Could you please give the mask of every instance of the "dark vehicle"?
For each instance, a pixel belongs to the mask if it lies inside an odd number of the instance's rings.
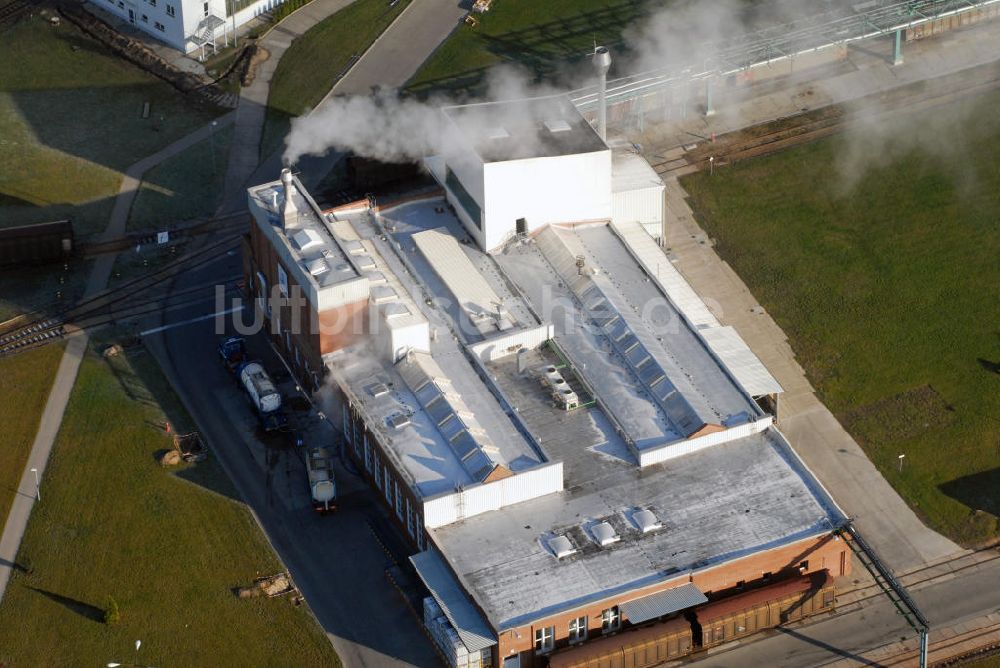
[[[247,360],[247,353],[245,340],[241,337],[229,337],[221,342],[218,348],[218,352],[223,363],[229,372],[235,375],[236,369]]]
[[[62,220],[12,227],[0,228],[0,266],[63,261],[71,257],[74,250],[74,234],[71,220]]]

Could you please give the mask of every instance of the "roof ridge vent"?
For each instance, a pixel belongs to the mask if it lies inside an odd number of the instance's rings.
[[[544,121],[545,127],[552,133],[565,132],[571,130],[570,124],[565,119],[559,118],[557,119],[551,119]]]

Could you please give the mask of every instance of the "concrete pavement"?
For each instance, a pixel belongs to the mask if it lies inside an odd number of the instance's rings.
[[[0,536],[0,600],[4,593],[12,571],[15,566],[17,553],[35,503],[34,478],[30,468],[36,468],[41,479],[56,437],[81,363],[89,341],[85,332],[77,331],[70,336],[50,391],[19,487]],[[149,169],[208,137],[214,132],[234,121],[230,113],[176,141],[157,152],[135,163],[126,170],[107,225],[99,240],[108,240],[122,236],[126,230],[129,212],[140,185],[142,175]],[[116,254],[105,254],[96,259],[85,290],[84,299],[93,297],[106,288],[116,258]]]

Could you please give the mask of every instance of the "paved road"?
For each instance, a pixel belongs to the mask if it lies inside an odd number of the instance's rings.
[[[391,87],[402,87],[416,72],[423,63],[452,32],[468,12],[467,7],[470,3],[459,0],[414,0],[364,55],[348,74],[333,87],[331,95],[368,95],[373,84]]]
[[[383,525],[388,521],[369,486],[339,465],[336,471],[342,509],[333,516],[318,517],[310,508],[302,455],[294,451],[266,449],[255,436],[255,421],[241,392],[217,361],[215,349],[219,339],[213,318],[179,326],[144,337],[208,442],[257,518],[282,561],[289,570],[346,666],[438,665],[438,659],[427,637],[383,573],[391,562],[374,537],[368,523]],[[180,278],[173,289],[215,283],[240,272],[241,260],[237,251]],[[209,289],[204,302],[165,313],[161,322],[148,322],[148,327],[180,323],[217,310]],[[261,336],[251,340],[252,354],[264,360],[267,368],[274,370],[282,367]],[[331,427],[312,418],[311,444],[329,444],[334,440]]]
[[[16,560],[17,553],[35,503],[35,481],[31,468],[36,468],[40,477],[44,480],[44,471],[62,420],[88,341],[87,333],[79,332],[70,337],[56,374],[17,492],[0,536],[0,599],[2,599]],[[140,186],[142,175],[154,166],[205,139],[213,132],[233,122],[234,114],[228,114],[216,120],[214,124],[208,124],[132,165],[125,172],[107,226],[98,241],[109,240],[122,236],[126,231],[129,211]],[[104,290],[110,277],[116,255],[108,254],[97,258],[88,280],[83,298],[92,297]]]
[[[696,665],[708,668],[729,668],[733,666],[767,666],[775,668],[801,668],[805,666],[819,666],[843,660],[846,665],[879,665],[876,659],[866,655],[870,650],[905,637],[915,645],[915,634],[884,596],[859,610],[827,619],[804,627],[778,630],[767,637],[740,645],[701,660]],[[960,628],[967,621],[1000,612],[996,594],[997,584],[1000,580],[1000,562],[993,561],[950,580],[930,585],[911,592],[917,604],[924,612],[931,624],[930,640],[932,653],[936,642],[946,635],[945,627]]]

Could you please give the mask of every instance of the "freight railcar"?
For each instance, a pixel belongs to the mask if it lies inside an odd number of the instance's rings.
[[[693,626],[695,641],[701,648],[710,648],[731,640],[739,638],[820,612],[832,609],[834,602],[833,577],[825,570],[817,573],[779,582],[766,587],[705,604],[696,609],[697,620]]]
[[[688,612],[686,618],[678,617],[648,626],[625,630],[617,634],[555,653],[549,659],[549,668],[648,668],[708,648],[817,613],[834,609],[834,586],[832,576],[825,570],[816,573],[796,577],[740,594],[704,604]]]
[[[19,264],[33,264],[66,260],[71,256],[74,250],[74,236],[72,222],[67,220],[0,228],[0,267]]]

